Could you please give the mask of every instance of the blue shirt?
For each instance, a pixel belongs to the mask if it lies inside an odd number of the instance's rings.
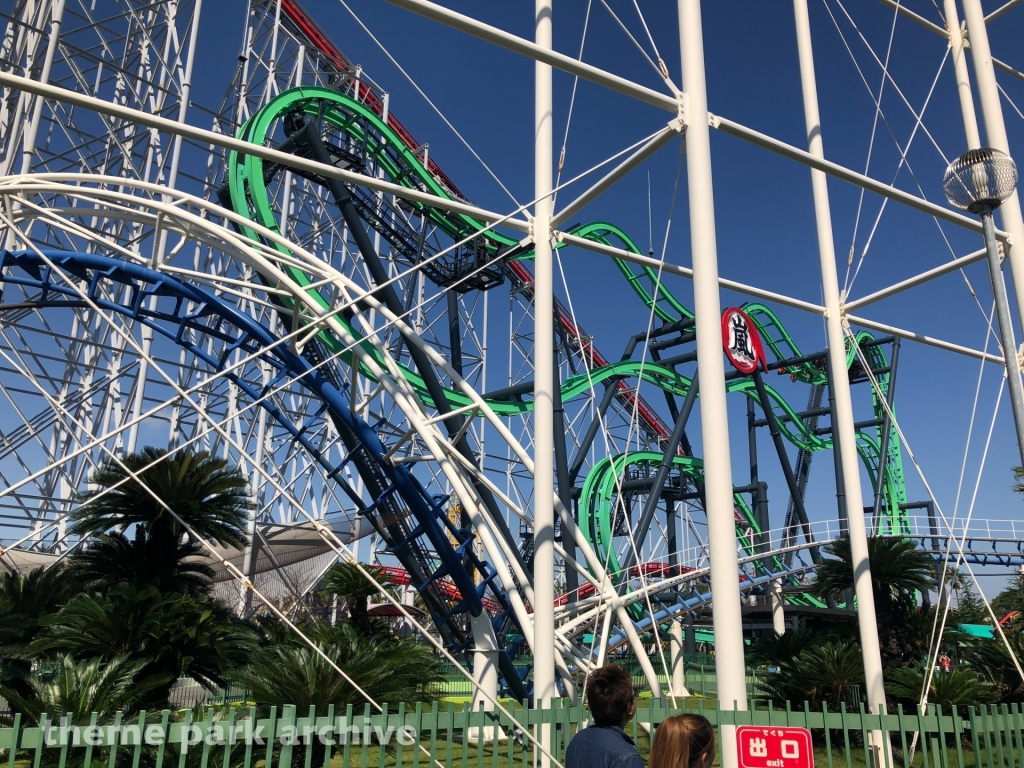
[[[566,751],[565,768],[644,768],[644,761],[637,751],[633,741],[619,726],[601,726],[594,724],[580,731],[570,741]]]

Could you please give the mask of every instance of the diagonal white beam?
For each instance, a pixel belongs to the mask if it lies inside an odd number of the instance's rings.
[[[947,38],[947,31],[941,26],[934,23],[922,16],[914,12],[901,3],[896,2],[896,0],[880,0],[881,3],[893,9],[902,15],[934,33]]]
[[[132,121],[171,135],[178,135],[191,140],[258,157],[292,168],[318,174],[428,205],[434,208],[469,215],[488,223],[498,222],[522,232],[530,232],[529,222],[514,218],[510,215],[496,213],[471,205],[425,193],[368,176],[348,171],[240,140],[143,111],[129,108],[63,88],[0,71],[0,85],[53,99],[99,113]]]
[[[1024,73],[1016,69],[1002,61],[993,57],[992,62],[995,67],[1003,71],[1020,80],[1024,81]]]
[[[1022,2],[1022,0],[1010,0],[999,8],[984,17],[984,21],[988,23],[994,20]]]
[[[550,225],[555,228],[567,220],[608,189],[632,170],[654,154],[683,131],[684,127],[683,123],[676,119],[632,155],[617,166],[553,217]]]
[[[555,236],[561,242],[608,256],[655,269],[665,274],[671,274],[690,279],[694,276],[692,269],[666,262],[577,236],[559,232]],[[745,284],[719,277],[718,280],[720,287],[806,311],[819,315],[824,314],[824,308],[818,305],[788,296],[761,289]]]
[[[572,235],[559,232],[554,234],[558,241],[604,255],[660,270],[663,274],[670,274],[691,279],[693,273],[691,269],[641,255]],[[1002,357],[876,321],[848,314],[844,310],[844,317],[851,323],[960,354],[994,363],[1002,364]],[[826,311],[822,306],[720,277],[719,282],[720,287],[758,298],[821,315]],[[936,270],[950,271],[972,261],[980,260],[984,255],[970,254],[948,265],[944,265]]]
[[[845,304],[844,310],[848,312],[881,300],[938,277],[957,270],[972,263],[985,259],[987,251],[983,249],[962,257],[958,258],[871,294]]]
[[[537,44],[427,0],[386,0],[395,5],[427,18],[554,67],[665,110],[675,113],[678,109],[677,98],[667,95],[541,46]]]
[[[524,233],[530,233],[529,222],[512,217],[516,214],[501,214],[464,203],[444,198],[309,160],[148,113],[115,104],[73,91],[0,71],[0,84],[104,114],[132,121],[172,135],[179,135],[197,142],[247,154],[287,166],[372,189],[440,209],[475,217],[487,223],[498,223]],[[981,233],[980,222],[826,160],[816,158],[807,152],[722,117],[708,114],[710,125],[724,132],[901,203],[972,231]],[[1005,242],[1008,237],[1006,232],[997,229],[996,237]],[[424,0],[388,0],[392,2],[424,2]]]
[[[722,117],[709,114],[710,125],[721,131],[799,162],[834,177],[848,182],[953,224],[978,233],[982,233],[982,226],[979,220],[961,214],[824,159],[816,157],[810,153]],[[1005,242],[1009,236],[1005,231],[997,230],[996,237]]]
[[[915,341],[920,343],[1000,365],[1005,365],[1002,357],[952,343],[883,323],[852,315],[844,314],[846,320],[852,325],[858,325],[873,330],[879,331],[905,339]]]

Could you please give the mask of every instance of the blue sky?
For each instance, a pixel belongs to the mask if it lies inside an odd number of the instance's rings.
[[[905,19],[878,2],[844,2],[852,22],[835,0],[809,0],[826,157],[862,172],[871,146],[870,176],[942,201],[941,180],[947,162],[966,148],[950,60],[942,67],[922,125],[908,154],[909,165],[898,172],[899,150],[914,129],[915,119],[896,91],[897,86],[916,111],[923,106],[948,49],[945,40]],[[352,8],[521,201],[533,197],[533,62],[376,0],[348,0]],[[817,303],[821,297],[809,170],[713,130],[712,149],[721,275]],[[709,110],[798,146],[805,143],[792,7],[788,2],[733,1],[703,3]],[[902,427],[943,509],[952,514],[979,369],[978,361],[912,343],[903,344],[896,404]],[[391,109],[473,201],[494,211],[511,208],[509,199],[337,1],[307,1],[306,8],[343,51],[391,93]],[[992,300],[983,263],[966,269],[978,302],[958,272],[862,311],[868,317],[979,349],[985,342],[984,312]],[[573,176],[659,129],[671,115],[586,82],[580,82],[568,140],[565,175]],[[616,358],[629,336],[647,327],[647,312],[605,257],[566,249],[561,254],[574,309],[605,354]],[[952,258],[933,219],[890,204],[880,221],[851,295],[854,299]],[[648,247],[648,173],[651,186],[654,251],[661,256],[679,159],[674,143],[581,213],[580,221],[609,220],[630,232],[643,248]],[[205,7],[195,100],[215,107],[236,64],[245,4],[237,0],[220,0]],[[1018,462],[1008,401],[1003,398],[978,496],[975,517],[1024,520],[1024,501],[1010,491],[1010,466]],[[599,1],[594,0],[584,55],[586,61],[659,90],[665,87]],[[859,256],[880,208],[881,198],[866,194],[858,223],[859,189],[832,180],[830,186],[836,249],[843,263],[853,241]],[[674,2],[648,0],[639,4],[674,81],[679,82],[678,30]],[[532,37],[532,2],[444,3],[523,37]],[[960,515],[969,501],[998,388],[998,369],[986,366]],[[554,0],[555,49],[570,55],[578,54],[587,0]],[[1024,6],[989,25],[994,56],[1024,70],[1019,44],[1024,27]],[[835,515],[831,455],[817,457],[807,499],[812,518],[822,519]],[[670,263],[690,265],[684,172],[664,256]],[[821,318],[781,307],[778,312],[805,353],[825,346]],[[759,444],[775,520],[782,518],[787,494],[766,433]],[[741,480],[746,472],[745,404],[738,398],[730,404],[735,472]],[[565,127],[573,78],[555,72],[556,157]],[[884,61],[892,32],[889,72],[873,146],[871,138],[876,109],[867,88],[877,93],[883,74],[867,45]],[[944,224],[942,229],[957,256],[981,248],[980,236]],[[633,2],[607,0],[649,52]],[[1024,120],[1004,101],[1011,148],[1024,155]],[[930,0],[910,0],[906,5],[940,25],[942,21]],[[1009,98],[1024,106],[1024,83],[999,75]],[[926,492],[906,460],[910,499],[926,499]],[[863,385],[854,391],[859,418],[869,418],[868,390]],[[678,278],[667,286],[692,307],[691,284]],[[779,384],[800,408],[807,389]],[[745,297],[725,292],[722,307],[740,303]],[[997,589],[1003,578],[996,574],[987,590]]]

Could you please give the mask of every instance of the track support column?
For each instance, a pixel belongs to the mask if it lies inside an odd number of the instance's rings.
[[[735,524],[724,363],[721,333],[721,313],[711,158],[700,0],[678,0],[678,16],[685,102],[687,171],[697,345],[701,389],[700,406],[703,449],[705,456],[705,489],[709,544],[718,694],[722,707],[747,710],[747,698]],[[737,768],[737,755],[733,727],[721,727],[723,768]]]
[[[783,584],[781,579],[777,579],[771,582],[770,593],[770,602],[774,632],[780,637],[786,633],[786,627],[784,609],[785,603],[783,593]]]
[[[498,692],[498,661],[499,651],[496,638],[487,612],[483,611],[479,615],[470,617],[474,639],[473,662],[474,693],[473,706],[474,711],[493,711]],[[493,741],[496,735],[494,726],[471,729],[470,740]]]
[[[554,527],[555,517],[553,491],[555,486],[554,467],[554,320],[551,230],[553,157],[552,70],[550,65],[535,62],[535,206],[533,233],[535,252],[535,284],[534,299],[535,333],[534,359],[535,371],[535,411],[534,530],[535,544],[534,567],[534,706],[547,706],[556,695],[554,648]],[[552,0],[535,0],[535,38],[537,44],[549,50],[552,46]],[[549,750],[552,743],[550,725],[541,726],[541,742]],[[546,767],[550,761],[545,754],[540,763]]]
[[[671,621],[670,632],[671,681],[672,706],[676,707],[683,706],[677,699],[690,696],[685,683],[684,635],[683,622],[677,617]]]
[[[837,272],[826,173],[812,169],[811,175],[826,318],[835,407],[833,414],[833,435],[839,435],[843,475],[847,500],[847,513],[858,608],[857,612],[864,666],[868,704],[872,713],[877,714],[886,703],[867,544],[865,517],[856,445],[851,391],[846,363],[846,351],[841,300]],[[809,151],[817,157],[824,158],[807,0],[794,0],[797,41]],[[885,764],[880,753],[883,739],[881,731],[872,732],[873,757],[877,767]]]

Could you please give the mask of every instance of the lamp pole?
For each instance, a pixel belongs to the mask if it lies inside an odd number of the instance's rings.
[[[1022,465],[1024,467],[1024,386],[1021,379],[1020,361],[1018,356],[999,251],[995,234],[995,229],[991,206],[984,206],[980,214],[983,227],[990,278],[996,310],[996,316],[1002,347],[1018,444]]]
[[[953,206],[979,215],[982,223],[991,285],[996,312],[996,318],[1002,347],[1021,462],[1024,466],[1024,384],[1021,379],[1020,365],[995,230],[993,211],[1005,201],[1015,195],[1018,176],[1016,165],[1009,155],[998,149],[987,147],[971,149],[950,163],[943,178],[943,186],[947,199]]]

